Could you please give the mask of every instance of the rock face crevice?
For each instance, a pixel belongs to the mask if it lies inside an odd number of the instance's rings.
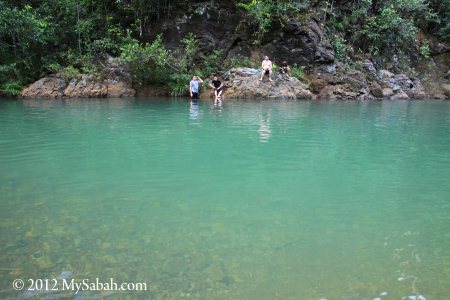
[[[246,57],[253,57],[261,55],[267,55],[277,64],[286,59],[292,64],[307,65],[332,63],[335,59],[335,52],[318,21],[312,18],[303,22],[295,21],[290,21],[286,24],[279,24],[275,21],[260,43],[255,43],[255,28],[247,24],[242,10],[223,4],[214,8],[197,9],[193,12],[187,12],[181,17],[166,20],[159,24],[155,24],[154,33],[149,36],[149,41],[155,38],[157,34],[162,34],[164,43],[168,48],[175,49],[180,46],[180,40],[189,33],[193,33],[197,36],[199,44],[199,58],[203,57],[217,50],[222,50],[222,60],[238,55]]]

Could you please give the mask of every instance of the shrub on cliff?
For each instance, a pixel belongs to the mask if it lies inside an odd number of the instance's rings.
[[[128,42],[124,43],[121,49],[121,60],[128,64],[135,85],[139,86],[150,85],[160,85],[168,88],[173,96],[179,96],[186,95],[188,91],[188,84],[192,75],[191,73],[196,72],[195,55],[198,49],[198,44],[194,34],[189,34],[181,40],[182,46],[174,51],[167,50],[162,42],[161,35],[158,35],[152,43],[145,45],[130,36],[128,38]]]
[[[310,5],[308,0],[281,0],[277,1],[269,0],[252,0],[244,2],[237,2],[237,7],[243,8],[247,13],[248,17],[246,21],[251,25],[255,25],[257,29],[254,32],[254,37],[258,43],[262,41],[264,34],[268,32],[271,25],[274,20],[277,20],[281,22],[297,17],[299,13],[303,12]]]
[[[426,58],[426,45],[419,44],[416,38],[419,28],[426,29],[434,24],[441,23],[446,13],[436,11],[435,1],[421,0],[357,0],[349,4],[341,5],[337,4],[337,7],[328,8],[327,12],[329,16],[327,23],[328,32],[331,37],[338,59],[343,61],[347,59],[347,54],[354,50],[362,53],[369,52],[375,56],[390,59],[396,57],[416,56],[420,54]]]

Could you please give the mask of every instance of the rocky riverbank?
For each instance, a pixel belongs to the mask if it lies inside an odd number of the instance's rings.
[[[27,98],[100,98],[125,97],[133,97],[136,93],[129,82],[121,80],[108,79],[104,80],[97,80],[91,75],[82,75],[79,79],[75,78],[68,82],[61,78],[60,74],[55,74],[44,77],[27,87],[22,91],[22,97]]]
[[[262,81],[259,80],[261,72],[260,70],[249,68],[235,68],[230,70],[223,75],[223,84],[225,88],[226,98],[247,99],[265,99],[288,100],[312,99],[316,98],[309,89],[307,85],[296,78],[285,75],[274,75],[272,82],[268,81],[267,77]]]
[[[359,69],[353,68],[349,68],[340,63],[316,68],[316,72],[310,75],[310,79],[312,87],[317,93],[319,99],[345,100],[360,99],[388,99],[392,100],[403,99],[413,99],[436,98],[434,95],[427,94],[419,78],[415,77],[410,77],[402,73],[395,74],[385,69],[377,70],[370,60],[365,60]]]
[[[132,85],[131,76],[122,65],[112,58],[109,58],[105,63],[106,65],[103,71],[102,76],[89,74],[83,74],[68,77],[67,74],[52,74],[45,77],[28,86],[22,91],[21,96],[25,98],[51,98],[55,99],[60,98],[105,98],[128,97],[134,97],[136,92]]]
[[[303,67],[305,75],[301,81],[294,77],[284,76],[276,77],[273,82],[261,83],[258,79],[260,70],[249,68],[243,68],[238,64],[221,75],[225,88],[225,97],[243,99],[325,99],[346,100],[369,99],[450,99],[450,46],[439,42],[435,38],[429,37],[429,59],[418,58],[409,66],[394,59],[389,63],[369,54],[350,52],[344,63],[339,60],[324,26],[316,17],[310,16],[304,20],[291,20],[282,26],[275,21],[262,40],[255,44],[253,27],[242,21],[243,11],[223,2],[213,9],[206,3],[196,5],[197,9],[187,11],[178,17],[168,19],[154,24],[153,34],[148,37],[149,41],[154,40],[157,34],[162,34],[164,44],[170,52],[179,49],[181,39],[190,33],[195,34],[198,44],[196,67],[201,68],[202,61],[219,49],[217,61],[225,61],[235,58],[245,58],[254,62],[260,62],[263,55],[267,55],[277,64],[286,58],[290,64]],[[78,97],[121,97],[169,95],[169,91],[160,86],[156,87],[146,86],[134,87],[129,70],[111,58],[105,64],[107,68],[106,76],[81,75],[75,78],[66,78],[59,74],[53,74],[41,79],[25,88],[22,93],[23,97],[69,98]],[[211,96],[209,90],[203,96]],[[151,63],[147,62],[148,68],[152,68]]]
[[[234,68],[224,73],[222,77],[226,98],[246,99],[305,100],[317,99],[332,100],[352,100],[375,99],[403,100],[408,99],[448,99],[450,95],[450,84],[442,84],[442,91],[427,91],[419,78],[408,76],[402,73],[394,73],[384,69],[377,70],[370,60],[366,60],[360,69],[349,68],[340,63],[320,66],[315,69],[313,73],[308,74],[303,82],[296,78],[291,76],[275,74],[272,83],[266,77],[262,83],[259,79],[261,70],[250,68]],[[116,76],[112,78],[100,80],[91,75],[82,75],[67,81],[58,74],[54,74],[45,77],[25,88],[22,93],[22,97],[29,98],[81,98],[126,97],[156,95],[161,96],[170,94],[160,88],[156,90],[151,88],[133,89],[131,80],[126,76]],[[203,97],[212,97],[212,92],[208,90],[208,85],[206,81],[203,87],[207,90]]]
[[[80,4],[88,14],[82,17],[90,29],[81,34],[62,14],[46,0],[31,7],[12,1],[4,6],[6,24],[14,24],[10,28],[21,28],[20,24],[31,24],[21,37],[13,30],[4,32],[2,47],[4,63],[0,64],[0,95],[54,98],[160,96],[165,95],[188,96],[187,85],[193,74],[205,78],[218,74],[226,83],[228,97],[239,98],[289,99],[448,99],[450,95],[450,27],[446,26],[448,18],[448,5],[439,1],[331,1],[292,1],[288,0],[234,1],[217,0],[173,1],[164,6],[152,1],[134,5],[134,1],[112,5],[107,13],[100,4]],[[259,68],[264,56],[268,56],[277,67],[286,59],[300,81],[284,76],[267,85],[255,81],[257,71],[243,71],[242,67]],[[40,26],[48,21],[53,26]]]

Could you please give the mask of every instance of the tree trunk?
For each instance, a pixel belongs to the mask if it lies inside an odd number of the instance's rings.
[[[378,12],[378,0],[372,0],[372,4],[371,9],[373,15],[377,14]]]

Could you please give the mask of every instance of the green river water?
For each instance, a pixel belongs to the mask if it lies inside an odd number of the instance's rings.
[[[229,101],[219,106],[210,102],[190,103],[186,100],[154,99],[83,100],[46,100],[0,101],[0,299],[197,299],[314,299],[407,299],[411,297],[442,300],[450,299],[450,102],[438,101],[325,102]],[[30,279],[61,279],[61,273],[77,281],[95,279],[148,284],[147,291],[84,291],[78,294],[67,291],[25,291]],[[14,279],[23,279],[26,288],[17,292],[12,286]]]

